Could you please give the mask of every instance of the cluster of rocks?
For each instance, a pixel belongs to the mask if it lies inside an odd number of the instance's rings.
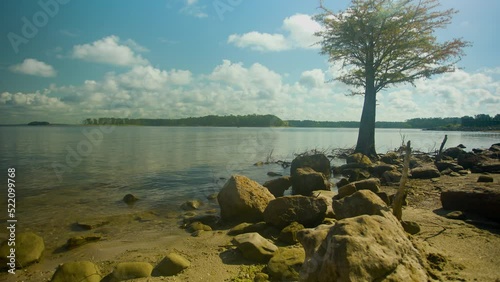
[[[171,276],[179,273],[190,266],[190,262],[179,254],[174,253],[170,253],[161,260],[155,267],[147,262],[121,262],[116,265],[111,273],[106,276],[103,276],[99,266],[89,261],[77,261],[64,263],[58,266],[50,281],[53,282],[66,282],[71,281],[94,282],[104,281],[113,282],[123,281],[138,278],[142,278],[154,276]],[[16,235],[15,268],[22,269],[34,263],[39,262],[43,255],[45,246],[43,238],[31,232],[19,233]],[[0,246],[0,264],[5,265],[11,263],[9,256],[11,247],[8,245],[8,241],[4,241]]]

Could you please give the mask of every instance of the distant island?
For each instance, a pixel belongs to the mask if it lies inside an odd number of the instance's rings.
[[[46,121],[33,121],[27,124],[30,126],[45,126],[50,125],[50,123]]]
[[[88,118],[82,121],[82,125],[124,125],[147,126],[196,126],[219,127],[289,127],[312,128],[359,128],[359,121],[324,121],[302,120],[284,120],[274,115],[257,115],[231,115],[225,116],[211,115],[200,117],[193,117],[177,119],[155,119],[105,118]],[[438,118],[416,118],[407,120],[403,122],[396,122],[380,121],[376,122],[376,128],[401,128],[435,130],[446,130],[469,131],[478,130],[482,131],[487,130],[500,130],[500,113],[492,117],[486,114],[480,114],[473,117],[468,116],[460,117]]]

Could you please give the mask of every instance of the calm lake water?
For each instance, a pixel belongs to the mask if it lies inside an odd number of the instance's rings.
[[[310,149],[352,148],[356,141],[358,129],[267,128],[216,128],[194,127],[125,127],[103,128],[95,126],[53,126],[47,127],[3,126],[0,130],[1,181],[6,184],[7,167],[16,168],[17,206],[17,217],[27,226],[31,224],[43,224],[63,218],[117,214],[130,210],[121,200],[125,194],[132,193],[141,199],[134,208],[139,209],[175,210],[184,200],[196,198],[203,199],[221,188],[227,178],[236,173],[246,175],[261,183],[271,179],[265,174],[270,171],[287,174],[290,172],[275,164],[258,167],[253,166],[254,162],[263,161],[272,153],[272,159],[292,161],[294,154]],[[439,147],[444,135],[448,134],[448,147],[463,144],[469,148],[488,148],[491,144],[500,142],[500,133],[423,131],[419,130],[378,129],[376,135],[377,152],[383,152],[396,148],[401,144],[401,136],[405,136],[405,140],[411,140],[414,148],[423,151],[432,151]],[[6,219],[6,192],[2,192],[0,220]]]

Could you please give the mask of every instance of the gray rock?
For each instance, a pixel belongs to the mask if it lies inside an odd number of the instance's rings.
[[[132,194],[128,194],[124,196],[123,200],[126,204],[131,205],[135,203],[135,202],[139,200],[137,197]]]
[[[17,268],[23,268],[31,264],[39,261],[44,251],[45,247],[43,238],[31,232],[26,232],[22,233],[17,233],[15,243],[15,263]],[[10,254],[10,249],[14,247],[8,245],[9,241],[5,240],[0,246],[0,261],[3,267],[10,262],[8,257]]]
[[[153,269],[153,267],[150,263],[144,262],[122,262],[118,263],[111,274],[111,281],[123,281],[137,278],[141,278],[150,277]]]
[[[448,156],[455,159],[459,157],[458,156],[465,153],[465,152],[462,148],[456,147],[449,147],[451,148],[447,148],[443,153],[443,155]]]
[[[322,173],[326,179],[330,178],[331,171],[331,167],[329,159],[323,154],[316,154],[312,155],[302,155],[297,157],[292,161],[290,169],[292,179],[294,177],[297,169],[307,167],[311,168],[315,171]]]
[[[500,222],[500,192],[498,189],[487,187],[463,187],[459,189],[450,189],[442,192],[440,197],[443,208],[447,210],[469,212]]]
[[[493,177],[485,175],[480,175],[477,181],[478,182],[494,182],[494,181]]]
[[[237,175],[233,175],[227,182],[219,193],[218,196],[218,200],[221,210],[221,216],[223,220],[238,222],[257,222],[262,220],[264,211],[269,202],[275,198],[269,191],[269,190],[256,182],[247,178],[248,177]]]
[[[414,235],[420,232],[420,227],[418,224],[418,223],[410,221],[401,221],[401,225],[402,225],[404,230],[408,233],[412,235]]]
[[[191,263],[186,259],[180,255],[175,253],[170,253],[156,266],[155,271],[157,271],[160,275],[165,276],[172,276],[177,274],[181,272],[185,269],[189,267],[190,267]]]
[[[299,273],[303,263],[305,259],[305,254],[304,249],[300,248],[279,248],[274,255],[270,260],[267,266],[269,273],[274,280],[283,281],[299,281]]]
[[[382,179],[384,179],[386,183],[390,183],[388,184],[394,183],[398,183],[400,180],[402,176],[402,175],[400,172],[396,171],[387,171],[383,173]]]
[[[77,262],[69,262],[59,265],[50,282],[97,282],[101,281],[101,274],[99,269],[94,263],[87,261],[81,261]]]
[[[441,175],[437,169],[433,167],[418,167],[411,170],[411,177],[415,179],[428,179],[437,178],[441,176]]]
[[[350,196],[346,197],[342,199],[333,201],[333,207],[336,219],[340,220],[341,219],[359,216],[360,215],[380,215],[382,216],[386,213],[390,213],[390,210],[384,202],[376,194],[369,190],[360,190]]]
[[[284,195],[284,191],[288,190],[292,184],[291,182],[291,178],[289,176],[286,176],[282,177],[265,182],[263,185],[265,187],[276,197],[280,197]]]
[[[257,262],[263,263],[267,263],[274,253],[278,248],[272,243],[254,231],[253,233],[247,233],[238,235],[233,238],[233,242],[237,247],[245,258]]]
[[[297,222],[307,227],[315,226],[319,224],[324,220],[326,213],[328,204],[326,200],[320,197],[319,198],[302,196],[284,196],[271,201],[264,212],[264,221],[269,224],[271,224],[280,228],[283,228],[293,222]]]

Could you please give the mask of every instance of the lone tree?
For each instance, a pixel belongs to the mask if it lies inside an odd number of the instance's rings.
[[[323,30],[316,33],[320,38],[321,54],[329,55],[329,62],[341,62],[343,67],[343,73],[335,79],[354,87],[351,95],[364,95],[364,102],[360,124],[358,139],[355,151],[376,158],[375,141],[376,97],[378,92],[392,85],[402,83],[409,83],[413,85],[416,80],[422,78],[428,78],[436,74],[455,71],[455,65],[464,54],[463,48],[469,46],[469,42],[459,39],[438,43],[434,33],[436,29],[445,28],[451,21],[452,15],[458,11],[452,9],[441,11],[435,10],[439,5],[438,0],[352,0],[351,6],[347,10],[335,13],[324,7],[322,1],[320,7],[323,12],[316,16],[316,20],[324,26]]]

